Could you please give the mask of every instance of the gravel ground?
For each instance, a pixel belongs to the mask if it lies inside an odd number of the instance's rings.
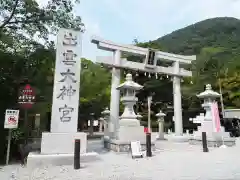
[[[18,165],[13,165],[1,167],[0,172],[0,180],[81,180],[128,180],[132,179],[137,180],[219,180],[223,179],[228,180],[240,180],[240,162],[238,159],[238,154],[240,150],[240,146],[238,144],[236,147],[223,149],[221,148],[210,149],[210,153],[203,153],[201,146],[191,146],[186,143],[171,143],[166,141],[157,143],[158,151],[154,153],[154,156],[150,158],[136,159],[131,159],[131,156],[126,154],[116,154],[112,152],[107,153],[102,151],[99,153],[102,160],[85,164],[83,168],[79,170],[74,170],[72,166],[63,166],[59,167],[49,166],[33,169],[29,167],[22,167]],[[99,148],[95,150],[97,151],[101,150],[98,142],[92,142],[91,148]]]

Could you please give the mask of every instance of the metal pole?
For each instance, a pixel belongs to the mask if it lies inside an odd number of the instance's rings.
[[[74,154],[74,169],[80,169],[80,139],[75,139],[75,143]]]
[[[203,152],[208,152],[209,151],[208,148],[207,143],[207,139],[206,132],[202,132],[202,140]]]
[[[11,142],[11,136],[12,132],[11,134],[12,130],[10,129],[9,128],[8,139],[7,151],[6,158],[6,165],[10,164],[9,163],[10,150]]]
[[[224,105],[223,101],[222,90],[221,81],[219,77],[219,85],[220,97],[220,101],[221,103],[222,115],[224,119],[225,117]]]
[[[146,155],[147,157],[151,157],[152,156],[151,145],[151,133],[147,132],[146,135]]]
[[[29,133],[28,128],[28,111],[26,108],[24,111],[24,131],[25,135],[24,133],[25,137],[25,146],[28,142],[28,131]]]
[[[150,134],[151,130],[151,104],[152,98],[150,95],[148,98],[148,131]]]

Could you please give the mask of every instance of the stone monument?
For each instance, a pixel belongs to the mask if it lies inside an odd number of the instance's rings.
[[[135,96],[137,91],[143,88],[144,87],[136,83],[132,80],[132,75],[127,73],[126,77],[126,81],[118,86],[117,89],[124,93],[121,99],[121,100],[125,107],[124,110],[123,114],[119,117],[120,121],[119,122],[119,126],[117,129],[116,137],[113,139],[106,139],[104,144],[110,149],[115,151],[118,152],[125,152],[130,151],[130,145],[131,141],[140,141],[142,146],[142,150],[146,148],[146,136],[144,132],[144,127],[140,125],[140,121],[136,118],[139,117],[135,114],[133,106],[135,105],[138,100],[139,99]],[[154,147],[154,143],[152,143],[153,148]]]
[[[41,153],[30,153],[28,157],[28,164],[34,165],[47,164],[55,164],[60,165],[69,164],[73,163],[74,145],[75,139],[81,139],[81,155],[86,154],[87,138],[87,134],[83,132],[77,132],[78,122],[79,96],[80,82],[81,60],[81,32],[68,29],[60,29],[57,36],[55,73],[54,78],[53,98],[51,120],[51,132],[42,132]]]
[[[231,138],[229,132],[225,132],[225,128],[220,125],[220,120],[218,116],[217,121],[215,117],[220,115],[218,114],[213,114],[217,111],[214,111],[213,106],[215,102],[216,105],[216,103],[215,99],[220,97],[219,93],[213,91],[211,85],[209,84],[206,85],[206,90],[196,96],[204,100],[204,102],[202,105],[206,112],[203,120],[199,118],[195,121],[202,124],[199,126],[197,131],[195,132],[194,132],[193,136],[190,140],[191,145],[192,144],[201,143],[202,139],[202,132],[206,132],[207,136],[208,146],[218,146],[223,144],[223,143],[228,146],[232,146],[235,145],[235,138]],[[216,120],[218,124],[219,129],[216,127]]]
[[[156,115],[157,119],[158,117],[158,123],[159,129],[158,133],[157,140],[165,140],[164,135],[164,117],[167,115],[165,114],[160,110],[161,111],[157,114]]]

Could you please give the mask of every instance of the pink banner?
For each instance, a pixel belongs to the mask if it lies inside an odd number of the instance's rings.
[[[214,102],[212,105],[212,115],[214,123],[214,124],[216,131],[216,132],[220,132],[221,127],[219,113],[218,106],[217,102]]]

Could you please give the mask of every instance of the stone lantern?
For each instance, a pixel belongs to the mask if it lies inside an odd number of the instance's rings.
[[[139,114],[136,115],[135,111],[134,113],[134,106],[138,100],[139,99],[135,96],[137,91],[142,89],[144,87],[133,81],[132,76],[131,74],[127,74],[126,77],[126,81],[118,86],[117,89],[121,91],[122,96],[121,100],[124,106],[124,111],[120,117],[119,118],[119,123],[115,128],[116,132],[115,133],[113,133],[117,135],[108,139],[104,138],[104,146],[107,148],[112,150],[116,152],[127,152],[131,151],[131,145],[130,147],[131,142],[135,141],[139,141],[143,150],[146,149],[146,136],[144,132],[144,126],[140,126],[140,120],[139,120],[142,116]],[[155,147],[155,141],[152,137],[151,145],[154,150]]]
[[[110,112],[107,106],[105,109],[101,114],[103,115],[104,125],[104,136],[107,136],[105,137],[109,136],[109,131],[110,133],[109,128],[109,122]]]
[[[235,144],[235,139],[230,137],[230,136],[229,132],[225,132],[225,131],[224,127],[220,126],[220,131],[216,131],[216,126],[217,120],[215,120],[214,116],[214,112],[212,108],[214,103],[216,102],[216,99],[220,97],[220,94],[212,90],[211,84],[207,84],[206,86],[206,90],[203,92],[197,95],[197,97],[204,100],[202,107],[206,110],[204,118],[202,118],[201,122],[201,126],[198,127],[198,131],[194,132],[193,137],[190,141],[191,142],[201,142],[202,136],[202,132],[206,132],[207,136],[208,145],[211,146],[215,146],[220,143],[220,144],[224,142],[226,145],[231,146]],[[199,117],[198,118],[194,118],[193,121],[195,120],[196,121]]]
[[[157,140],[164,140],[165,139],[164,136],[164,117],[167,115],[165,114],[160,110],[161,111],[157,114],[156,115],[156,116],[158,119],[159,130]]]
[[[123,141],[128,142],[136,140],[140,140],[145,139],[144,128],[143,126],[140,126],[140,122],[139,120],[140,116],[135,114],[133,106],[135,105],[138,100],[136,96],[136,91],[137,91],[143,88],[144,87],[136,83],[132,80],[132,75],[127,73],[126,77],[126,81],[116,88],[122,92],[122,96],[121,100],[124,106],[124,111],[122,115],[120,116],[119,127],[117,131],[117,139]]]
[[[124,111],[122,115],[120,117],[120,126],[140,126],[140,123],[138,119],[137,120],[137,115],[135,114],[133,106],[135,105],[138,100],[138,98],[134,95],[136,95],[136,91],[141,89],[144,87],[136,83],[132,80],[132,76],[131,74],[127,74],[126,77],[126,81],[116,88],[119,90],[124,93],[121,99],[121,100],[125,107],[124,106]]]
[[[205,117],[204,120],[207,121],[212,121],[211,108],[212,104],[215,100],[215,99],[220,97],[220,94],[216,92],[213,91],[211,85],[209,84],[206,85],[206,90],[203,92],[197,95],[198,98],[203,99],[204,99],[204,104],[203,102],[202,106],[206,111]]]

